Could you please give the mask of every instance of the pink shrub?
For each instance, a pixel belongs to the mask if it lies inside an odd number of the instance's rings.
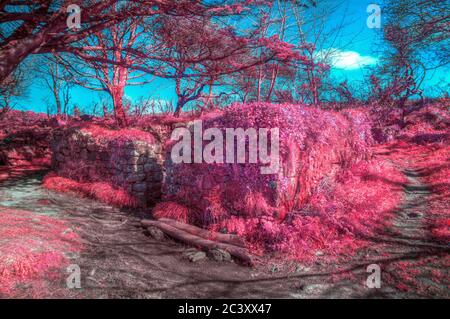
[[[407,181],[402,174],[391,165],[381,162],[356,164],[349,169],[338,174],[337,181],[333,184],[323,184],[303,207],[289,213],[285,221],[281,222],[272,218],[248,218],[232,216],[217,224],[210,226],[217,231],[223,231],[237,234],[245,238],[254,252],[271,251],[277,251],[290,258],[306,261],[315,260],[317,252],[321,252],[331,257],[326,260],[331,262],[337,258],[343,259],[347,256],[352,256],[356,250],[365,246],[370,243],[370,239],[388,225],[393,213],[403,199],[401,185]]]
[[[423,156],[414,163],[421,171],[423,179],[430,189],[432,193],[429,199],[429,214],[427,221],[430,231],[430,235],[433,239],[447,243],[450,241],[450,205],[449,201],[450,195],[450,145],[438,143],[432,146],[425,147],[421,147]]]
[[[153,212],[153,216],[158,219],[161,218],[168,218],[176,220],[184,223],[193,222],[189,218],[189,212],[187,208],[183,206],[173,202],[162,202],[164,203],[159,203],[154,207]]]
[[[280,128],[280,155],[281,169],[279,173],[274,175],[262,175],[260,171],[262,164],[192,164],[168,165],[167,169],[168,173],[165,192],[165,200],[177,202],[186,206],[194,216],[198,216],[197,224],[205,226],[217,222],[234,214],[245,217],[268,216],[283,220],[288,212],[303,205],[313,193],[315,189],[324,178],[331,178],[341,169],[361,159],[371,157],[367,147],[371,142],[369,125],[365,125],[364,120],[368,121],[367,117],[355,111],[346,117],[334,112],[327,112],[298,105],[279,105],[264,103],[235,104],[213,117],[203,119],[203,130],[215,126],[224,132],[226,128]]]
[[[244,105],[236,104],[213,117],[203,120],[203,130],[209,127],[228,128],[269,128],[278,127],[280,131],[280,142],[281,168],[279,173],[274,175],[260,175],[260,164],[190,164],[168,165],[164,197],[169,202],[178,204],[176,210],[163,205],[154,210],[155,218],[174,217],[174,211],[179,211],[175,217],[182,216],[181,220],[221,232],[237,234],[244,238],[254,253],[269,251],[280,252],[289,258],[312,261],[319,251],[338,257],[353,254],[357,248],[364,247],[372,236],[383,229],[402,200],[402,184],[406,182],[404,176],[391,165],[380,161],[367,161],[372,156],[368,148],[372,143],[370,122],[362,110],[348,110],[341,114],[295,105],[251,104]]]

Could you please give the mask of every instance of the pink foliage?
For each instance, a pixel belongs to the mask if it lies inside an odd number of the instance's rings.
[[[278,175],[260,175],[260,164],[182,164],[170,166],[165,187],[165,199],[172,204],[159,206],[154,212],[157,218],[165,217],[181,216],[181,220],[218,231],[237,234],[245,238],[254,252],[277,251],[297,259],[312,260],[316,251],[325,250],[332,255],[350,254],[368,242],[356,236],[371,237],[383,227],[402,199],[401,184],[405,182],[403,175],[391,165],[378,161],[366,161],[370,156],[369,146],[372,142],[370,131],[372,125],[362,110],[350,110],[343,113],[327,112],[297,105],[237,104],[225,109],[223,113],[203,120],[203,130],[209,127],[226,128],[280,128],[280,152],[282,168]],[[386,182],[384,177],[395,181],[394,185]],[[176,211],[171,205],[178,202]]]
[[[136,200],[124,190],[113,186],[111,184],[103,182],[79,182],[71,179],[58,176],[54,173],[50,173],[44,178],[43,185],[48,189],[60,192],[73,192],[79,195],[85,196],[97,199],[105,203],[119,207],[135,207],[137,204]]]
[[[79,237],[62,221],[53,218],[24,211],[19,211],[0,207],[0,297],[16,297],[20,296],[37,297],[48,295],[50,281],[61,280],[64,269],[68,264],[65,254],[71,252],[78,252],[82,247]]]
[[[287,257],[307,262],[313,260],[319,251],[330,256],[329,261],[353,255],[357,249],[364,247],[370,243],[370,238],[382,231],[403,199],[401,185],[406,182],[404,176],[391,165],[381,162],[370,162],[357,164],[339,174],[336,182],[332,184],[323,184],[303,207],[289,213],[285,221],[280,223],[272,218],[246,218],[233,216],[213,226],[214,230],[235,233],[245,238],[254,251],[275,251],[283,253]],[[396,183],[395,186],[384,181],[383,176]]]
[[[129,128],[117,130],[113,130],[97,125],[86,125],[81,128],[81,131],[89,133],[96,139],[101,139],[107,141],[114,141],[120,143],[131,141],[144,141],[150,144],[154,144],[156,140],[153,135],[149,133],[139,129],[133,128]]]
[[[429,189],[430,193],[427,198],[428,206],[426,221],[429,231],[429,235],[431,239],[441,241],[447,243],[450,239],[450,227],[449,223],[450,215],[450,207],[448,199],[450,196],[450,165],[449,161],[450,151],[449,138],[450,114],[448,110],[448,99],[444,101],[433,103],[409,112],[405,119],[406,123],[405,128],[400,131],[398,135],[399,141],[392,142],[388,147],[397,151],[389,155],[390,159],[400,164],[404,167],[408,167],[414,169],[420,173],[420,179]]]
[[[193,222],[189,215],[189,210],[184,206],[178,204],[174,202],[163,202],[156,205],[153,210],[153,215],[156,219],[163,218],[168,218],[182,222],[186,223]]]
[[[424,144],[438,142],[448,141],[450,137],[449,131],[450,127],[450,114],[449,109],[450,101],[445,101],[442,103],[434,103],[426,105],[418,110],[412,112],[405,117],[406,126],[402,131],[399,137],[400,139],[407,140],[419,144]]]
[[[369,156],[367,147],[371,142],[370,133],[361,121],[363,116],[345,117],[339,114],[296,105],[255,104],[236,104],[226,109],[223,113],[203,120],[204,129],[209,127],[228,128],[280,128],[280,153],[282,169],[278,175],[262,175],[260,171],[261,164],[185,164],[175,165],[168,170],[169,173],[166,192],[166,200],[179,202],[187,206],[193,211],[201,212],[197,224],[206,225],[227,217],[232,211],[248,217],[266,215],[283,219],[287,212],[303,204],[326,175],[332,175],[340,169]],[[185,185],[190,187],[179,187],[175,185]]]
[[[291,44],[281,41],[277,35],[267,38],[263,38],[259,39],[259,43],[271,51],[277,59],[285,61],[295,60],[306,59],[306,57],[302,57],[296,50],[295,52],[295,46]]]
[[[439,144],[433,146],[421,147],[422,151],[425,156],[416,161],[415,165],[419,166],[425,182],[429,187],[432,192],[429,203],[429,215],[427,219],[430,230],[430,235],[433,239],[447,243],[450,242],[450,206],[449,202],[450,194],[450,145]]]

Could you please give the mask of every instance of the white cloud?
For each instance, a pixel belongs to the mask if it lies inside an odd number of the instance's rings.
[[[361,68],[368,66],[375,65],[378,61],[378,59],[369,55],[364,56],[359,53],[355,51],[344,51],[337,49],[321,50],[317,55],[320,58],[326,57],[331,66],[338,69],[349,70],[353,70]]]

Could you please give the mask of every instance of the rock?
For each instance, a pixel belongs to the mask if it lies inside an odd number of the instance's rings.
[[[135,166],[138,163],[139,157],[132,157],[128,158],[126,165],[127,164],[131,166]]]
[[[331,285],[329,284],[308,284],[310,285],[305,285],[302,290],[303,290],[304,293],[308,295],[321,295],[330,288]]]
[[[162,149],[160,145],[155,144],[151,146],[151,148],[153,152],[158,154],[161,153],[162,153]]]
[[[80,153],[80,158],[84,160],[87,160],[88,158],[88,153],[86,149],[82,149]]]
[[[96,150],[96,145],[93,143],[88,143],[86,146],[87,150],[93,152]]]
[[[325,253],[319,250],[315,252],[315,255],[318,256],[323,256],[324,254]]]
[[[134,149],[130,149],[132,150],[128,150],[128,152],[126,154],[127,158],[138,157],[140,156],[138,155],[140,155],[138,151]]]
[[[131,166],[127,164],[123,165],[121,165],[121,170],[124,172],[129,173],[133,173],[133,171],[132,166]]]
[[[147,189],[147,185],[144,183],[136,183],[135,185],[134,183],[133,190],[136,192],[141,193],[145,193],[145,192]]]
[[[143,174],[132,174],[134,175],[129,175],[126,179],[127,182],[129,183],[133,183],[142,182],[145,178],[146,176]]]
[[[298,273],[306,273],[311,271],[311,268],[303,265],[298,265],[297,264],[295,272],[296,271]]]
[[[156,227],[148,227],[147,229],[151,237],[155,239],[156,240],[160,241],[164,240],[165,236],[164,234],[161,230]]]
[[[144,166],[142,165],[138,165],[140,164],[134,166],[134,171],[141,174],[142,173],[144,173]]]
[[[213,249],[208,251],[208,256],[209,258],[219,262],[230,262],[232,259],[230,253],[227,252],[227,251],[220,249]]]
[[[138,166],[139,165],[143,165],[147,163],[147,158],[144,156],[140,156],[137,161]]]
[[[161,172],[155,172],[147,176],[147,181],[150,182],[158,184],[163,180],[163,173]]]
[[[135,190],[134,189],[133,196],[140,204],[145,206],[145,204],[147,200],[146,196],[144,192],[138,192]]]
[[[197,249],[193,250],[192,249],[187,251],[185,253],[187,257],[190,262],[197,262],[205,259],[206,257],[206,253],[202,251],[196,250]]]
[[[149,163],[144,165],[144,171],[147,173],[153,171],[158,171],[160,169],[159,165],[158,165],[155,163]]]

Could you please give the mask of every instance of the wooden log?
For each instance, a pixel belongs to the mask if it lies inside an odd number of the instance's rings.
[[[230,253],[233,257],[237,258],[242,261],[249,265],[253,265],[253,260],[251,256],[244,248],[232,245],[214,241],[200,237],[185,231],[177,228],[164,222],[158,221],[146,220],[142,221],[143,225],[151,227],[157,227],[169,236],[176,239],[181,241],[189,245],[203,249],[203,250],[220,249],[224,250]]]
[[[216,241],[240,247],[245,248],[245,244],[241,237],[231,234],[224,234],[216,232],[209,231],[195,226],[184,223],[171,219],[166,218],[162,218],[157,220],[160,221],[187,232],[209,240]]]

